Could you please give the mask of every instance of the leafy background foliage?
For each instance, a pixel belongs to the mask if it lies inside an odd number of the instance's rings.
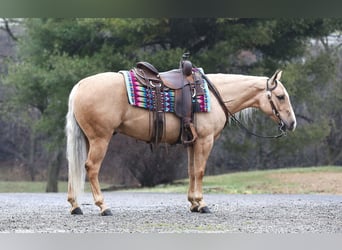
[[[337,18],[293,19],[197,18],[171,18],[77,19],[43,19],[22,19],[19,25],[21,29],[15,43],[16,49],[2,74],[0,85],[3,90],[1,111],[3,115],[0,121],[7,134],[23,134],[13,132],[11,126],[25,132],[26,136],[0,136],[5,145],[13,145],[12,162],[20,162],[21,166],[30,170],[31,179],[44,178],[49,179],[47,191],[56,191],[57,180],[66,178],[66,164],[64,154],[65,143],[64,128],[68,95],[73,85],[86,76],[106,71],[117,71],[134,67],[136,61],[149,61],[161,71],[177,68],[181,55],[188,50],[191,54],[191,61],[209,73],[233,73],[271,76],[279,67],[284,71],[282,80],[290,94],[298,121],[298,128],[295,133],[279,140],[262,140],[248,136],[233,125],[226,129],[214,148],[207,167],[207,174],[218,174],[230,171],[324,164],[342,165],[342,146],[341,129],[339,125],[342,121],[341,54],[341,40],[342,20]],[[181,146],[158,149],[152,154],[147,145],[122,136],[114,136],[102,170],[102,178],[114,184],[129,185],[133,183],[148,186],[169,182],[186,176],[186,156]],[[257,112],[248,125],[255,132],[269,134],[277,132],[273,123]],[[333,44],[329,39],[333,35],[339,39]],[[145,154],[147,159],[139,160],[140,154]]]

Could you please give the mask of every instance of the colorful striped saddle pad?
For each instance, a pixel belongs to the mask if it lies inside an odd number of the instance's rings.
[[[155,97],[155,90],[154,90],[143,85],[138,82],[132,70],[128,71],[120,71],[121,74],[123,74],[125,80],[128,97],[129,103],[134,106],[146,109],[153,111],[156,110]],[[193,103],[196,103],[198,108],[194,112],[210,112],[210,95],[207,83],[203,78],[203,83],[204,95],[198,95],[193,99]],[[175,112],[175,90],[166,88],[161,92],[163,107],[163,112]],[[198,70],[202,72],[204,71],[200,68],[196,68],[195,71]]]

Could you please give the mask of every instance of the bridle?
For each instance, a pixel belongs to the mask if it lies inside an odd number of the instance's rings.
[[[257,134],[251,131],[236,118],[234,114],[230,112],[218,91],[211,81],[202,73],[201,72],[202,77],[207,81],[208,85],[209,88],[214,95],[217,99],[224,112],[226,117],[226,121],[224,126],[225,128],[228,123],[229,119],[229,116],[239,127],[243,129],[249,134],[260,138],[271,139],[279,138],[287,135],[285,125],[280,116],[280,114],[275,105],[272,99],[272,91],[277,88],[278,84],[278,80],[275,80],[275,86],[271,88],[270,89],[269,83],[269,79],[267,79],[266,84],[266,90],[268,98],[269,101],[272,109],[272,111],[277,117],[279,121],[278,125],[279,125],[280,134],[275,135],[271,136],[266,136]]]
[[[284,123],[281,118],[279,111],[276,108],[274,103],[272,99],[272,91],[277,88],[278,84],[278,80],[276,79],[274,80],[275,84],[275,86],[271,88],[269,86],[269,79],[267,79],[266,84],[266,86],[267,96],[271,106],[273,114],[277,117],[279,122],[278,123],[280,132],[281,130],[282,135],[286,135],[286,127]]]

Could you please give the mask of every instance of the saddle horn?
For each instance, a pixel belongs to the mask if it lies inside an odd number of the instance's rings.
[[[187,59],[189,58],[190,54],[190,52],[186,52],[182,55],[182,59],[180,63],[180,68],[181,68],[184,75],[186,76],[190,76],[192,73],[192,67],[193,67],[191,62],[188,60]]]
[[[186,60],[182,62],[182,71],[185,76],[190,76],[192,73],[192,63],[190,61]]]

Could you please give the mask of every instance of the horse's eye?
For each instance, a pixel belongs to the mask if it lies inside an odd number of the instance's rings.
[[[276,97],[280,100],[284,100],[285,99],[285,95],[280,95]]]

